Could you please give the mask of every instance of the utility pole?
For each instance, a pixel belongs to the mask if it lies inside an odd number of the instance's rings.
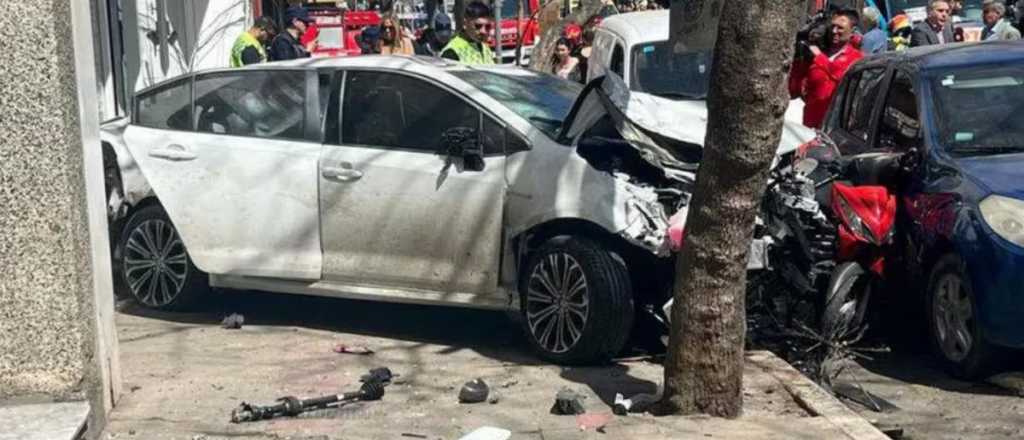
[[[495,48],[494,50],[495,64],[502,64],[502,42],[501,38],[502,30],[501,22],[502,18],[501,11],[504,0],[495,0],[493,5],[494,17],[494,30]]]

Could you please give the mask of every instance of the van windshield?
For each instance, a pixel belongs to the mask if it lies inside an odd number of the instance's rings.
[[[638,44],[632,48],[632,71],[630,89],[668,98],[704,100],[708,91],[711,67],[712,54],[710,50],[690,51],[675,53],[669,41]]]

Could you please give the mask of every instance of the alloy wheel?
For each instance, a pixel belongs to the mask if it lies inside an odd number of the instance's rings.
[[[970,297],[963,287],[961,278],[954,274],[946,274],[937,282],[932,309],[934,326],[938,344],[946,358],[954,362],[959,362],[966,358],[972,349],[974,343],[971,330],[971,326],[973,318],[973,308]]]
[[[172,302],[182,292],[189,270],[187,253],[184,245],[173,226],[165,220],[155,219],[142,222],[131,230],[124,248],[123,268],[126,281],[134,296],[143,304],[150,307],[162,307]]]
[[[583,334],[589,315],[589,288],[585,273],[577,260],[567,253],[557,252],[545,256],[533,269],[528,282],[525,308],[527,324],[534,340],[545,350],[552,353],[565,353],[575,346]]]

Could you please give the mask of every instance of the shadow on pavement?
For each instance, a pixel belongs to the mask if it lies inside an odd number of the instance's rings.
[[[148,309],[130,300],[120,300],[118,308],[120,313],[178,323],[219,326],[223,318],[233,313],[244,314],[245,325],[298,327],[407,341],[411,342],[450,346],[446,351],[469,349],[492,359],[524,365],[539,365],[544,363],[533,355],[517,323],[504,312],[467,309],[463,308],[389,303],[249,291],[228,291],[212,294],[210,299],[193,311],[185,312],[167,312]]]

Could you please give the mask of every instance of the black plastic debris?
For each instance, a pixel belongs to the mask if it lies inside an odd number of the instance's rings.
[[[360,378],[362,384],[358,391],[350,392],[307,399],[300,399],[293,396],[287,396],[276,399],[277,404],[261,406],[243,402],[231,413],[231,423],[238,423],[269,419],[281,416],[293,417],[311,410],[322,409],[341,406],[348,403],[359,401],[373,401],[381,399],[385,392],[385,387],[391,383],[391,379],[396,376],[387,367],[379,367],[371,370]]]
[[[583,402],[585,396],[577,392],[567,388],[563,388],[557,393],[555,402],[550,412],[557,415],[577,415],[586,413]]]
[[[832,390],[837,395],[857,403],[874,412],[890,413],[901,409],[887,400],[866,390],[861,387],[846,383],[838,383],[833,385]]]
[[[221,324],[223,328],[228,329],[241,329],[244,324],[244,316],[240,314],[234,313],[223,319]]]
[[[460,390],[459,395],[459,403],[479,403],[487,400],[490,390],[487,384],[482,379],[478,378],[464,384]]]

